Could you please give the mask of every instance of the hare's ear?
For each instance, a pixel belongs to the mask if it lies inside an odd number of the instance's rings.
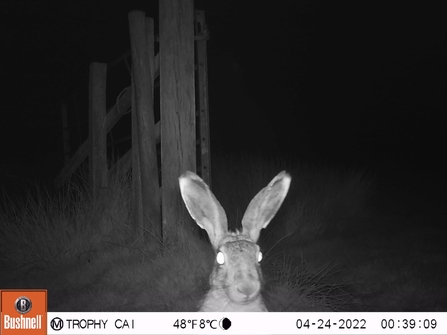
[[[193,172],[188,171],[179,177],[179,184],[182,197],[185,204],[191,216],[201,228],[206,230],[212,245],[216,249],[218,248],[219,242],[228,231],[228,227],[227,218],[224,210],[207,185],[202,179]]]
[[[290,185],[291,179],[290,175],[284,171],[282,171],[263,189],[252,199],[243,217],[242,221],[243,233],[249,235],[252,240],[256,243],[260,234],[260,230],[266,227],[275,215],[280,207],[288,191]]]

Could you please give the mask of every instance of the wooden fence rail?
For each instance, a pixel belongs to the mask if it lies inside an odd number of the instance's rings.
[[[112,129],[122,116],[122,112],[131,108],[132,116],[132,148],[117,161],[110,169],[122,174],[132,169],[132,195],[133,222],[137,231],[146,233],[145,237],[154,250],[162,244],[174,247],[178,242],[179,225],[184,225],[184,229],[194,229],[180,199],[177,178],[186,170],[196,170],[196,145],[199,144],[199,168],[206,182],[210,184],[210,164],[206,46],[207,34],[203,11],[193,11],[193,0],[165,0],[160,2],[160,51],[155,56],[154,51],[155,40],[153,18],[145,18],[145,13],[141,11],[133,11],[129,13],[129,25],[131,48],[131,86],[124,90],[114,105],[106,112],[106,88],[107,64],[92,63],[90,67],[89,98],[89,137],[70,158],[54,181],[55,187],[60,187],[69,180],[85,159],[89,157],[89,179],[92,187],[94,198],[100,195],[101,189],[107,187],[107,176],[109,172],[107,165],[107,133]],[[154,123],[154,81],[160,76],[160,122]],[[157,160],[157,145],[160,141],[162,154],[161,171],[161,185]],[[120,61],[127,61],[130,53],[126,53],[108,66],[114,66]],[[195,84],[194,43],[196,39],[197,80]],[[199,106],[196,111],[195,98],[195,86],[198,91]],[[196,140],[196,125],[199,131],[200,139]],[[200,124],[196,124],[197,113]]]

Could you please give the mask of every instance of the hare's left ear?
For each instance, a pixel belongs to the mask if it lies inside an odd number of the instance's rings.
[[[179,184],[182,197],[185,204],[191,216],[201,228],[207,231],[210,241],[214,248],[217,249],[221,240],[228,233],[228,224],[226,215],[224,210],[207,185],[202,179],[193,172],[188,171],[179,177]]]
[[[282,171],[263,189],[252,199],[243,217],[242,221],[243,233],[249,235],[252,240],[256,243],[260,234],[260,230],[266,227],[276,214],[287,194],[290,185],[291,179],[290,175],[286,172]]]

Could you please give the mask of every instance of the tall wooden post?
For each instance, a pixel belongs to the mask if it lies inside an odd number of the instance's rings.
[[[178,183],[178,177],[187,170],[196,171],[195,142],[195,104],[194,81],[194,15],[193,0],[161,0],[159,6],[160,16],[160,70],[161,114],[162,199],[163,234],[165,245],[171,248],[179,246],[182,241],[182,233],[186,230],[196,231],[181,199]]]
[[[209,121],[208,79],[207,50],[207,41],[209,37],[209,33],[205,21],[205,14],[203,10],[195,10],[195,26],[196,48],[197,72],[197,83],[198,111],[200,123],[199,139],[200,151],[200,171],[202,179],[207,183],[210,188],[212,187],[211,180],[211,153],[210,144]]]
[[[93,192],[93,199],[97,198],[101,189],[107,186],[107,156],[106,133],[106,90],[107,64],[94,62],[90,65],[89,88],[89,112],[90,120],[89,135],[91,147],[90,151],[89,160],[90,170],[89,168],[90,182]]]
[[[69,132],[68,123],[68,109],[65,100],[61,100],[62,125],[63,141],[64,160],[64,164],[67,164],[70,158]]]
[[[149,243],[148,248],[155,251],[161,241],[160,198],[155,135],[153,100],[153,85],[154,39],[153,20],[145,18],[145,13],[141,11],[131,11],[129,15],[130,36],[132,60],[132,81],[133,87],[132,112],[132,152],[133,182],[134,195],[133,199],[134,209],[134,222],[143,228],[147,232],[146,236]]]

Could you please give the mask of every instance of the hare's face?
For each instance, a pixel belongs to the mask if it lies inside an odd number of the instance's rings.
[[[240,304],[247,304],[256,299],[260,293],[262,276],[259,264],[262,255],[260,251],[259,246],[252,242],[247,240],[236,240],[224,244],[217,250],[216,263],[216,276],[211,276],[211,285],[219,287],[227,291],[227,296],[234,302]]]

